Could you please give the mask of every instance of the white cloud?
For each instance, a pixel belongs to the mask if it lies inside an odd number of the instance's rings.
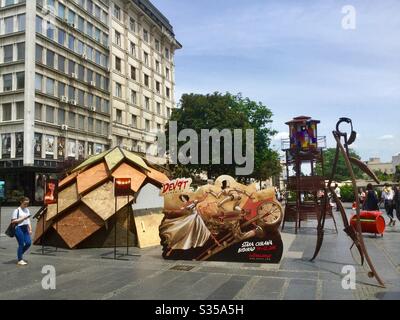
[[[384,135],[380,137],[379,136],[379,140],[390,140],[394,139],[394,135],[389,134],[385,134],[387,135]]]

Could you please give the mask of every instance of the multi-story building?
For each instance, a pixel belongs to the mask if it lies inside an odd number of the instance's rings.
[[[392,162],[381,162],[381,159],[378,157],[373,157],[375,158],[370,158],[366,163],[370,169],[374,172],[379,171],[383,173],[392,174],[395,172],[394,169]]]
[[[111,79],[112,84],[111,97],[113,109],[112,118],[113,123],[112,128],[113,144],[122,146],[134,151],[154,153],[155,131],[163,131],[174,106],[174,51],[182,47],[175,39],[172,27],[168,21],[149,1],[137,0],[132,1],[114,0],[112,4],[111,39],[111,64],[112,68]]]
[[[162,129],[173,106],[173,51],[180,47],[167,20],[149,1],[137,0],[114,1],[103,0],[0,0],[0,180],[5,180],[7,199],[22,193],[40,201],[43,196],[44,177],[61,172],[65,167],[118,144],[133,150],[144,151],[154,140],[154,136],[149,132],[152,127]]]

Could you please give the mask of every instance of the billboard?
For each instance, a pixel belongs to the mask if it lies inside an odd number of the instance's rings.
[[[206,261],[205,260],[239,262],[278,263],[282,257],[283,245],[279,230],[279,227],[283,217],[283,211],[280,203],[276,200],[274,187],[257,191],[255,184],[246,186],[235,181],[232,177],[224,175],[219,177],[213,185],[209,184],[199,187],[195,192],[185,187],[188,183],[188,179],[177,179],[165,184],[160,194],[164,196],[164,218],[159,229],[164,258],[169,259]],[[181,192],[177,192],[180,188]]]
[[[58,180],[52,179],[46,180],[45,187],[44,204],[47,205],[51,204],[55,204],[57,203],[58,193]]]

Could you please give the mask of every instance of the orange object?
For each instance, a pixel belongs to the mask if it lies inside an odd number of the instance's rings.
[[[385,221],[380,211],[361,211],[360,216],[361,228],[363,233],[383,234],[385,230]],[[356,223],[357,217],[358,216],[354,215],[350,218],[350,225],[356,228]]]

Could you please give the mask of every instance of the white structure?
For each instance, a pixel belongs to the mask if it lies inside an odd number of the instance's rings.
[[[0,180],[6,180],[6,190],[19,190],[30,197],[34,196],[35,184],[39,185],[42,181],[38,174],[58,173],[68,165],[119,144],[133,151],[146,151],[155,141],[151,129],[163,129],[174,105],[174,51],[182,46],[175,40],[172,26],[164,16],[147,0],[0,0]]]

